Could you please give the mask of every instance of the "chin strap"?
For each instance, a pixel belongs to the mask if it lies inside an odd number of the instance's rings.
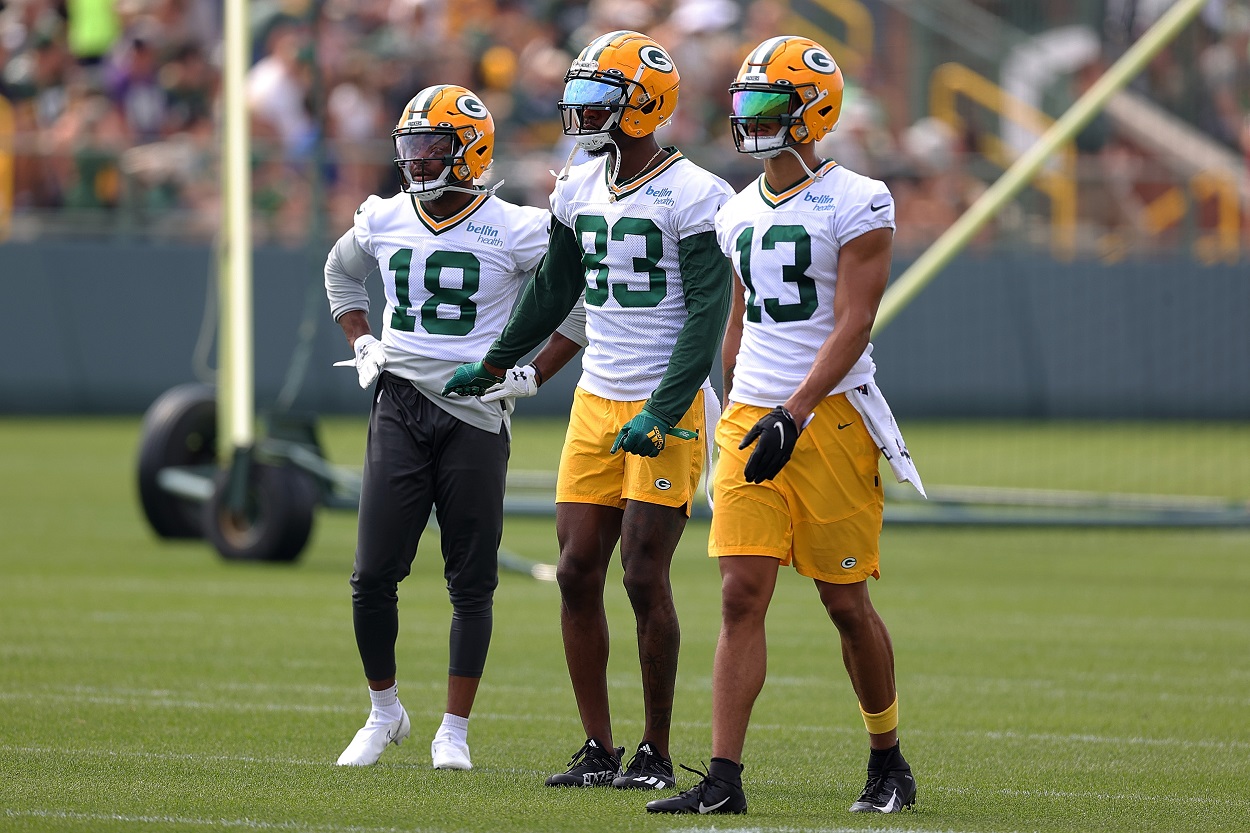
[[[582,149],[580,145],[574,144],[564,164],[559,173],[553,170],[549,170],[549,173],[556,177],[559,182],[567,179],[569,169],[573,159],[576,155]]]
[[[449,191],[464,193],[475,195],[481,194],[492,196],[507,181],[502,179],[490,187],[475,186],[465,187],[454,185],[448,185],[438,189],[422,192],[408,192],[420,201],[424,202],[436,200]]]
[[[820,180],[826,175],[827,171],[819,174],[809,169],[799,153],[795,150],[793,146],[787,145],[781,149],[791,153],[796,159],[807,174],[814,180]]]

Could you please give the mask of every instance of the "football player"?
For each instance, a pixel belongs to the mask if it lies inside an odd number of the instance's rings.
[[[651,38],[633,31],[617,31],[595,38],[572,63],[559,105],[566,131],[592,158],[561,172],[552,195],[553,227],[546,261],[526,289],[505,331],[480,361],[457,370],[446,392],[478,395],[554,328],[584,291],[587,345],[560,463],[556,493],[562,633],[567,664],[586,739],[564,771],[549,776],[547,785],[659,789],[675,785],[669,743],[680,632],[669,583],[670,561],[688,518],[706,452],[706,430],[720,410],[707,377],[726,322],[733,273],[715,241],[714,213],[733,192],[726,183],[655,139],[655,132],[671,118],[678,100],[679,74],[667,52]],[[626,590],[636,617],[644,718],[641,741],[626,768],[620,765],[626,748],[614,746],[606,675],[609,637],[603,597],[609,561],[619,540]]]
[[[764,175],[726,203],[716,217],[717,237],[739,276],[722,353],[727,405],[715,432],[720,455],[713,486],[715,509],[708,547],[722,575],[722,623],[714,662],[712,756],[702,782],[675,797],[649,802],[649,812],[744,813],[748,806],[741,779],[743,750],[750,713],[766,677],[765,617],[782,564],[813,580],[825,609],[840,635],[842,655],[869,735],[868,781],[850,811],[891,813],[915,804],[916,783],[898,744],[898,707],[891,640],[868,595],[867,577],[879,578],[878,549],[884,501],[877,464],[883,450],[899,476],[924,491],[883,397],[876,388],[869,336],[890,271],[895,205],[885,185],[816,156],[815,144],[838,123],[844,83],[841,71],[825,48],[805,37],[767,39],[748,55],[730,89],[732,105],[731,125],[737,150],[763,160]]]
[[[399,744],[410,734],[410,718],[398,699],[396,679],[397,585],[407,575],[432,509],[438,514],[445,579],[452,606],[446,710],[430,749],[434,768],[467,770],[472,767],[467,740],[468,721],[490,645],[509,440],[510,397],[494,403],[440,396],[457,365],[480,356],[500,333],[517,296],[546,251],[549,214],[545,209],[515,206],[497,197],[481,183],[492,163],[496,128],[480,97],[460,86],[438,85],[422,90],[407,103],[392,135],[403,190],[387,198],[370,196],[355,213],[354,223],[329,252],[324,275],[330,307],[354,352],[354,364],[361,388],[374,388],[359,509],[358,541],[351,584],[354,629],[372,704],[368,719],[338,759],[338,765],[373,765],[389,743]],[[366,278],[379,271],[386,303],[380,339],[371,333]]]

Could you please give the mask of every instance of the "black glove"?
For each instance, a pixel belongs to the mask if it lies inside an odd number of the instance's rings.
[[[801,431],[790,414],[783,406],[777,406],[757,422],[747,433],[740,444],[739,449],[744,449],[758,438],[758,443],[749,458],[744,470],[745,480],[757,484],[775,478],[790,458]]]

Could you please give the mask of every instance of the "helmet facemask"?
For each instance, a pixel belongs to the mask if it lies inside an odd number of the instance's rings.
[[[805,85],[801,89],[787,84],[734,83],[730,88],[732,104],[730,120],[736,149],[757,159],[773,158],[786,148],[793,148],[809,140],[809,132],[803,120],[804,111],[818,102],[821,97],[815,88]]]
[[[471,174],[463,158],[464,149],[457,131],[449,127],[406,132],[396,131],[393,135],[395,147],[395,163],[400,172],[404,191],[423,201],[438,200],[450,187],[466,184]]]
[[[612,142],[610,132],[619,128],[623,111],[630,106],[630,94],[629,83],[626,79],[598,73],[590,75],[575,75],[571,72],[558,105],[563,121],[563,133],[574,138],[579,147],[588,152],[599,151]]]

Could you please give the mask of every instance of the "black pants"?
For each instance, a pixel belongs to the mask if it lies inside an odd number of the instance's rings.
[[[453,610],[450,635],[449,673],[456,676],[481,677],[491,637],[493,594],[498,582],[498,550],[502,533],[503,499],[510,442],[506,430],[494,435],[463,422],[434,405],[419,390],[394,375],[382,373],[371,412],[360,502],[357,551],[351,583],[355,634],[367,679],[384,680],[396,675],[395,645],[398,633],[398,583],[408,575],[433,506],[441,532],[444,573]]]

